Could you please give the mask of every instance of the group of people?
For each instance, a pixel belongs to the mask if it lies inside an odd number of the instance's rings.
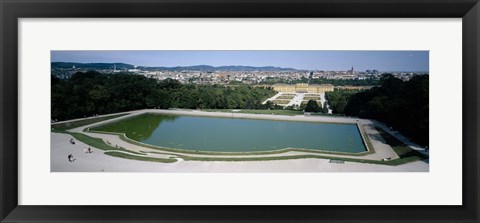
[[[68,161],[70,162],[74,162],[76,160],[73,155],[74,154],[69,154],[67,157]],[[84,152],[87,154],[93,153],[92,149],[89,146],[88,148],[84,148]],[[72,144],[75,144],[75,142],[73,138],[72,138],[68,141]]]

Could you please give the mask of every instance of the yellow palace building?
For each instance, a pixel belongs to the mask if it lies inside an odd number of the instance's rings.
[[[273,88],[275,91],[282,92],[289,92],[308,93],[320,93],[329,92],[334,90],[334,86],[330,84],[312,85],[307,84],[303,83],[299,83],[301,84],[290,85],[282,84],[274,85]]]

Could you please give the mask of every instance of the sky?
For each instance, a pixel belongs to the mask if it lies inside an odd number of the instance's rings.
[[[250,66],[274,66],[286,68],[290,68],[310,70],[329,70],[342,71],[349,70],[353,66],[356,71],[374,70],[385,71],[429,71],[429,51],[334,51],[304,50],[300,51],[284,50],[269,51],[263,50],[228,51],[210,50],[198,50],[194,51],[184,50],[173,51],[159,50],[122,50],[112,51],[108,50],[96,51],[84,50],[86,51],[51,51],[51,62],[105,63],[125,63],[140,66],[162,66],[166,67],[183,66],[203,65],[220,66],[239,65]]]

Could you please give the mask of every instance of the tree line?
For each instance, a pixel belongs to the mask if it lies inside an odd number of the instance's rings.
[[[408,81],[403,81],[390,74],[385,74],[379,81],[379,85],[368,90],[358,92],[345,90],[337,90],[333,92],[328,92],[326,96],[334,113],[371,119],[379,120],[399,131],[417,143],[424,146],[428,145],[429,141],[429,75],[418,75],[413,77]]]
[[[139,75],[125,74],[104,74],[93,71],[75,73],[71,78],[64,80],[51,76],[51,114],[52,120],[63,120],[86,117],[98,114],[106,114],[148,108],[159,108],[163,109],[174,108],[201,109],[262,109],[275,108],[271,103],[263,105],[262,101],[276,94],[271,88],[257,88],[246,85],[230,87],[219,85],[205,85],[183,84],[176,80],[170,79],[160,81]]]
[[[176,80],[168,79],[160,81],[139,75],[125,74],[104,74],[93,71],[76,73],[70,78],[64,80],[51,76],[51,114],[52,120],[65,120],[86,117],[98,114],[105,114],[149,108],[167,109],[172,108],[203,109],[282,109],[283,107],[269,102],[262,104],[264,100],[276,94],[272,88],[258,88],[247,85],[240,85],[232,86],[183,84]],[[368,90],[361,91],[341,90],[326,93],[326,98],[333,113],[379,120],[395,128],[421,145],[428,145],[429,118],[428,75],[420,75],[412,77],[409,81],[403,81],[388,74],[379,79],[379,85]],[[283,109],[328,113],[327,104],[319,105],[316,101],[312,100],[306,104],[299,106],[292,106]]]
[[[334,91],[325,93],[325,97],[331,109],[333,114],[344,114],[344,111],[350,97],[354,94],[359,92],[359,90],[351,90],[343,89],[345,90],[335,89]]]

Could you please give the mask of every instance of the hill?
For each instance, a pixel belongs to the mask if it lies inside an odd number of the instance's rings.
[[[290,68],[286,68],[271,66],[264,66],[260,67],[250,66],[218,66],[218,67],[207,65],[196,65],[194,66],[187,66],[165,67],[158,67],[138,66],[139,69],[146,70],[157,70],[180,71],[202,71],[206,72],[223,71],[294,71],[297,69]],[[130,64],[120,63],[85,63],[63,62],[52,62],[51,65],[52,69],[66,69],[76,67],[74,68],[91,69],[113,69],[115,64],[117,70],[128,69],[132,69],[136,66]]]

